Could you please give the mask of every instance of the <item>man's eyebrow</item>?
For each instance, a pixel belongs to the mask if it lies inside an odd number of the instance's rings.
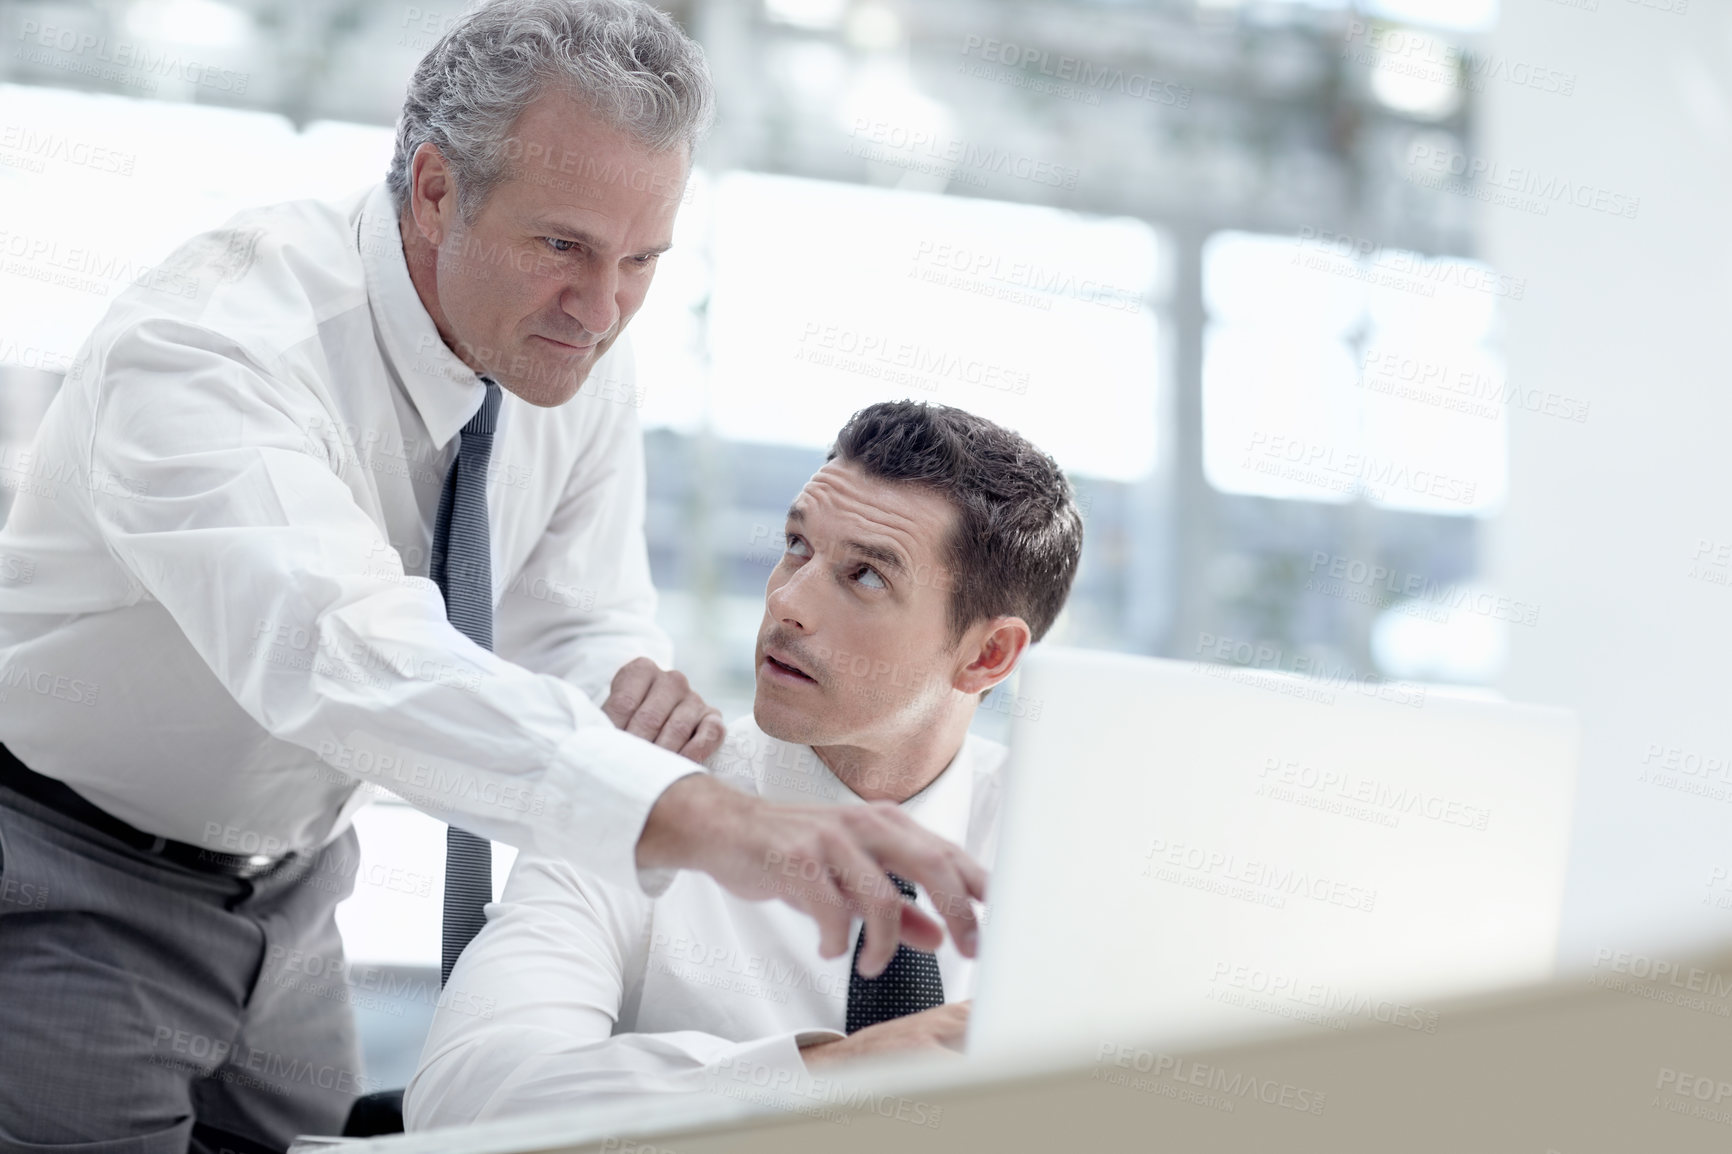
[[[907,563],[897,551],[886,546],[853,540],[848,540],[841,543],[845,548],[858,555],[880,565],[894,574],[906,574],[908,570]],[[790,505],[787,515],[787,521],[797,524],[804,522],[804,511],[798,504]]]
[[[900,554],[887,547],[856,541],[845,541],[844,546],[855,553],[882,566],[894,574],[904,574],[908,570]]]

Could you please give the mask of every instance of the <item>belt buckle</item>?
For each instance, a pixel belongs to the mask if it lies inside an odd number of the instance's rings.
[[[252,855],[247,858],[248,878],[259,877],[273,872],[285,864],[296,855],[291,852],[275,858],[264,855]]]
[[[250,880],[271,872],[294,855],[288,854],[276,859],[263,854],[245,855],[235,855],[207,849],[200,847],[197,852],[198,860],[216,867],[216,872],[244,880]],[[150,852],[172,858],[172,854],[164,853],[160,847],[153,847]]]
[[[244,880],[251,880],[272,872],[292,856],[288,854],[275,858],[262,854],[231,855],[230,860],[233,864],[234,873]]]
[[[304,855],[297,851],[291,850],[277,857],[259,854],[250,856],[245,859],[246,867],[248,871],[245,876],[248,880],[277,872]]]

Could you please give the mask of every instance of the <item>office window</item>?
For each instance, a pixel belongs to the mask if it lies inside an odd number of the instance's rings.
[[[1491,347],[1499,299],[1521,293],[1522,285],[1473,261],[1419,255],[1325,234],[1285,237],[1226,232],[1211,237],[1203,251],[1204,298],[1208,316],[1203,362],[1204,466],[1208,482],[1224,492],[1340,504],[1358,501],[1389,509],[1449,515],[1483,514],[1499,507],[1507,485],[1507,415],[1503,367]]]
[[[1155,466],[1157,400],[1163,364],[1156,310],[1166,291],[1167,250],[1159,233],[1140,221],[1085,217],[1055,209],[732,171],[699,186],[683,214],[675,248],[638,323],[640,354],[662,364],[643,409],[646,425],[693,432],[706,414],[711,433],[728,441],[825,449],[850,413],[877,400],[907,397],[957,405],[1015,428],[1034,438],[1068,469],[1113,480],[1136,480]]]
[[[176,104],[40,87],[0,84],[0,120],[9,126],[0,142],[0,201],[8,207],[0,238],[0,317],[5,317],[0,364],[62,372],[113,298],[154,269],[175,247],[194,234],[217,227],[239,210],[303,197],[342,195],[379,179],[390,159],[393,133],[386,127],[320,122],[299,133],[282,115],[192,104]]]

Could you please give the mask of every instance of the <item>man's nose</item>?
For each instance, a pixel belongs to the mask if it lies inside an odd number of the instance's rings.
[[[586,332],[596,337],[610,335],[621,314],[617,305],[618,271],[611,264],[604,268],[584,270],[566,289],[561,298],[561,307],[566,314],[581,324]]]
[[[767,592],[767,604],[773,617],[780,623],[803,632],[808,632],[812,616],[806,591],[808,566],[802,566],[791,574],[779,585],[771,587]]]

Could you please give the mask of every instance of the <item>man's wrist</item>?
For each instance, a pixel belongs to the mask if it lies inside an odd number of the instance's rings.
[[[801,1056],[809,1071],[846,1060],[850,1052],[849,1038],[845,1036],[813,1040],[798,1047]]]
[[[713,846],[733,839],[740,822],[753,800],[700,771],[675,780],[665,789],[652,806],[636,846],[636,861],[639,869],[664,869],[705,868]]]

